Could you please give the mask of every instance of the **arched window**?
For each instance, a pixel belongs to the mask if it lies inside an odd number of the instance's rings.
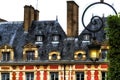
[[[81,50],[79,50],[75,52],[74,55],[74,59],[77,60],[86,60],[86,55],[85,51]]]
[[[60,58],[60,53],[57,51],[53,51],[49,53],[49,60],[60,60],[61,56]]]

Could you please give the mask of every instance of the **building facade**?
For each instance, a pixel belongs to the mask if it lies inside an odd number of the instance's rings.
[[[91,55],[93,58],[97,56],[96,55],[92,55],[89,50],[87,46],[89,44],[92,42],[91,37],[93,34],[85,29],[81,34],[77,34],[79,33],[78,26],[79,21],[78,18],[79,6],[73,1],[67,1],[67,33],[66,35],[64,31],[60,25],[57,19],[52,21],[39,21],[39,11],[34,9],[32,6],[27,6],[27,4],[24,8],[24,21],[2,22],[0,22],[0,80],[105,80],[108,66],[108,62],[106,58],[107,50],[109,49],[107,44],[105,42],[106,38],[104,29],[96,33],[96,38],[101,45],[100,48],[99,57],[100,58],[95,61],[91,60]],[[88,27],[90,26],[89,24]]]

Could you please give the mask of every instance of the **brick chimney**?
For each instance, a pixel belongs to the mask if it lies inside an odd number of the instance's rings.
[[[38,10],[34,10],[34,20],[39,20],[39,11]]]
[[[67,1],[67,36],[70,37],[74,37],[78,36],[79,31],[78,33],[79,30],[78,27],[79,20],[78,22],[79,14],[79,6],[73,1]]]
[[[27,32],[28,32],[28,30],[32,23],[32,21],[37,20],[39,20],[39,11],[34,9],[30,4],[30,6],[26,5],[24,7],[24,31]]]

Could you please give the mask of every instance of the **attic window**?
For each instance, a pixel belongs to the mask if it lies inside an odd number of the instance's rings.
[[[83,37],[83,40],[86,41],[90,41],[90,35],[89,34],[85,34]]]
[[[53,51],[49,53],[49,60],[59,60],[60,58],[60,53],[55,51]]]
[[[89,44],[91,39],[90,34],[83,34],[83,39],[82,43],[85,44]]]
[[[55,54],[53,54],[52,57],[53,60],[56,60],[57,59],[57,55]]]
[[[32,44],[33,43],[29,43],[25,45],[23,51],[23,60],[28,61],[37,60],[38,58],[38,51],[37,46]]]
[[[74,56],[75,60],[86,60],[86,55],[85,51],[81,50],[77,51],[74,53]]]
[[[42,42],[43,40],[43,36],[41,35],[37,35],[36,38],[37,43],[38,42]]]
[[[59,41],[59,35],[54,35],[53,37],[53,41]]]
[[[0,60],[3,61],[10,61],[14,60],[14,53],[12,47],[8,45],[4,45],[0,47]]]
[[[26,55],[27,61],[31,61],[35,59],[35,52],[33,51],[26,51]]]
[[[9,61],[10,59],[10,52],[2,52],[2,61]]]

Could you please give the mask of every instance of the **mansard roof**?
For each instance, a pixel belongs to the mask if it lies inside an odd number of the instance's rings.
[[[59,52],[61,57],[61,60],[74,60],[74,52],[80,50],[84,49],[83,48],[81,41],[82,41],[82,37],[81,37],[83,33],[87,33],[85,32],[92,34],[86,30],[82,30],[84,31],[77,37],[67,37],[64,31],[58,21],[54,20],[52,21],[33,21],[27,33],[25,31],[24,33],[23,25],[23,21],[5,22],[1,22],[0,25],[0,46],[6,45],[6,44],[12,47],[14,51],[14,57],[15,61],[19,61],[22,60],[23,54],[23,50],[24,46],[30,43],[37,46],[38,50],[38,54],[40,62],[41,61],[50,59],[48,57],[50,52],[55,51]],[[43,44],[39,45],[37,45],[35,44],[37,35],[42,35],[44,38]],[[103,40],[104,30],[102,29],[101,31],[97,32],[96,37],[97,35],[97,39],[101,42]],[[53,38],[52,40],[53,35],[58,35],[60,38],[59,43],[52,43]],[[88,58],[88,53],[87,56]]]

